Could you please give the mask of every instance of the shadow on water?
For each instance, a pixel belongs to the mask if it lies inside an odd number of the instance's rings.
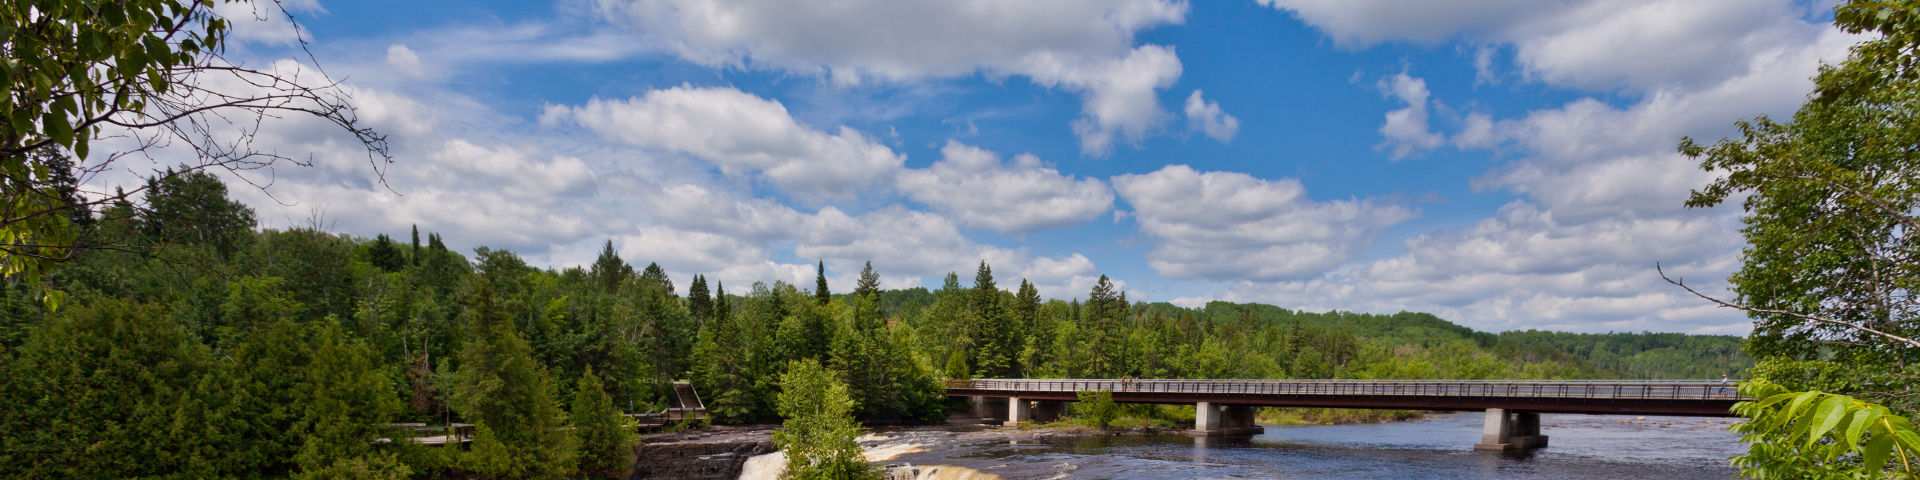
[[[1425,421],[1364,425],[1287,427],[1269,426],[1265,434],[1249,438],[1195,438],[1173,435],[1050,437],[1027,440],[947,440],[923,452],[900,456],[899,461],[922,465],[959,465],[1011,479],[1100,478],[1186,479],[1197,478],[1587,479],[1592,478],[1732,478],[1735,473],[1725,459],[1742,452],[1736,436],[1724,430],[1728,419],[1676,418],[1649,420],[1624,417],[1553,415],[1543,418],[1543,430],[1552,437],[1550,448],[1528,452],[1482,452],[1471,449],[1483,421],[1478,414],[1436,415]]]

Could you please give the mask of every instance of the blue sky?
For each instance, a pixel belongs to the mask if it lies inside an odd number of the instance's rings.
[[[299,118],[270,122],[255,141],[275,150],[312,153],[316,165],[238,174],[274,180],[270,189],[235,188],[269,226],[302,225],[317,217],[339,232],[404,236],[410,225],[442,233],[453,248],[510,248],[539,266],[581,266],[609,239],[631,263],[658,262],[678,279],[700,273],[741,289],[760,279],[810,284],[815,260],[824,260],[835,285],[850,285],[861,263],[871,259],[887,287],[937,286],[943,274],[990,262],[1004,287],[1028,277],[1052,298],[1084,297],[1096,277],[1110,274],[1136,299],[1196,306],[1210,300],[1255,301],[1311,310],[1426,311],[1483,330],[1746,332],[1750,324],[1660,281],[1655,262],[1716,293],[1739,261],[1738,210],[1682,208],[1687,191],[1712,179],[1673,149],[1682,136],[1718,139],[1740,118],[1789,115],[1804,98],[1819,62],[1841,59],[1853,39],[1827,26],[1829,3],[1778,0],[1188,1],[1166,0],[957,1],[563,0],[557,3],[308,1],[288,2],[321,69],[353,96],[360,118],[391,137],[395,159],[382,188],[360,152],[323,126]],[[302,58],[285,21],[228,6],[222,12],[241,19],[229,56],[251,66]]]

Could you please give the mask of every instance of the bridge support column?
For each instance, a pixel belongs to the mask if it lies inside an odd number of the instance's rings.
[[[982,396],[972,396],[972,405],[975,416],[979,418],[982,423],[997,423],[1007,418],[1009,412],[1005,409],[1010,405],[994,399]]]
[[[1540,434],[1539,414],[1531,412],[1516,412],[1495,408],[1487,409],[1481,442],[1473,446],[1478,450],[1502,451],[1526,450],[1547,447],[1548,437]]]
[[[1007,419],[1002,425],[1009,426],[1016,426],[1022,422],[1044,422],[1058,419],[1065,409],[1065,403],[1058,401],[1034,401],[1012,396],[1008,401]]]
[[[1195,428],[1185,433],[1189,435],[1200,437],[1246,436],[1264,433],[1264,427],[1258,426],[1255,420],[1256,414],[1255,407],[1219,405],[1209,402],[1197,402]]]
[[[1006,426],[1017,426],[1020,422],[1027,421],[1031,419],[1030,407],[1028,402],[1018,397],[1010,397],[1008,404],[1008,413],[1007,420],[1002,424]]]

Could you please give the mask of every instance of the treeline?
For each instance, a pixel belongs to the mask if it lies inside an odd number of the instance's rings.
[[[637,268],[607,245],[592,265],[561,270],[534,268],[509,251],[481,248],[463,256],[432,232],[359,239],[311,228],[254,231],[253,211],[229,198],[218,179],[190,171],[148,184],[140,203],[125,201],[70,219],[93,249],[57,269],[39,285],[7,281],[0,303],[0,452],[0,470],[39,478],[364,476],[383,477],[616,475],[628,439],[611,433],[617,414],[665,406],[673,380],[693,381],[717,422],[774,422],[781,377],[791,365],[818,363],[848,386],[854,415],[868,421],[932,421],[948,413],[940,378],[999,377],[1362,378],[1493,378],[1700,377],[1745,367],[1735,338],[1674,335],[1582,335],[1539,332],[1482,333],[1424,314],[1300,313],[1266,305],[1216,302],[1199,309],[1131,302],[1104,277],[1081,300],[1044,300],[1029,281],[1003,285],[982,262],[969,285],[949,273],[938,289],[878,290],[880,276],[870,264],[852,289],[836,295],[822,270],[809,289],[783,282],[728,286],[696,274],[682,288],[656,264]],[[422,448],[383,424],[473,422],[479,433],[470,451]]]

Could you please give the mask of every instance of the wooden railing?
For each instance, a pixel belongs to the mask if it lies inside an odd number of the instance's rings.
[[[1216,394],[1227,395],[1288,395],[1446,397],[1580,398],[1607,399],[1690,400],[1742,400],[1733,387],[1718,380],[1326,380],[1176,380],[1154,379],[980,379],[976,380],[947,380],[946,387],[951,390],[1022,392],[1073,392],[1106,391],[1121,393]]]

